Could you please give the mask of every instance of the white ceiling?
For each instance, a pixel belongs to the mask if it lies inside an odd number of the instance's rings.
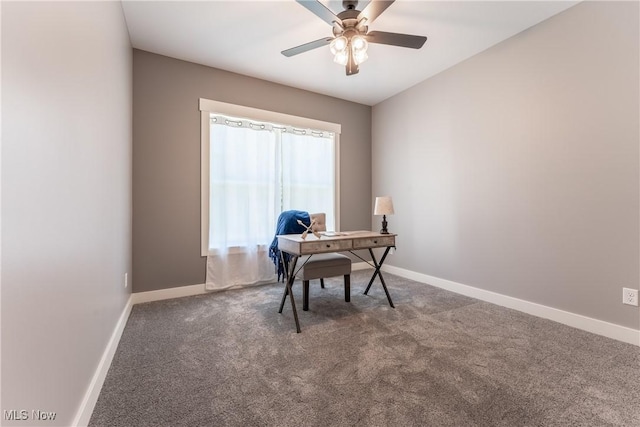
[[[426,44],[419,50],[383,45],[370,44],[368,60],[361,65],[359,74],[346,77],[344,67],[334,64],[328,45],[287,59],[280,51],[331,35],[330,26],[293,0],[263,1],[135,1],[123,0],[123,8],[133,47],[155,53],[369,105],[374,105],[574,5],[579,1],[458,1],[396,0],[368,29],[428,36]],[[322,0],[323,4],[337,14],[343,10],[341,0]],[[359,2],[358,10],[362,10],[370,0]]]

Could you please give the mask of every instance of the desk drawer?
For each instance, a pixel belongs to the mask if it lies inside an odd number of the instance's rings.
[[[351,240],[325,240],[323,241],[319,241],[305,242],[301,244],[301,254],[310,254],[315,253],[330,252],[347,251],[352,249]]]
[[[379,236],[381,237],[362,238],[358,239],[354,239],[353,244],[353,249],[371,248],[382,247],[395,246],[395,236]]]

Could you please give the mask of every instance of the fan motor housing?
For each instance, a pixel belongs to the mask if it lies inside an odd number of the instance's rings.
[[[362,26],[359,28],[357,28],[358,21],[355,19],[350,19],[344,20],[343,18],[342,22],[342,26],[334,26],[332,30],[335,37],[345,36],[348,37],[352,35],[365,35],[368,30],[368,26]]]
[[[343,35],[349,38],[350,36],[358,34],[359,35],[364,35],[368,32],[368,27],[364,25],[358,26],[359,22],[358,18],[361,12],[356,9],[358,1],[354,1],[344,0],[343,3],[344,11],[340,12],[337,16],[341,21],[340,25],[334,25],[333,30],[334,37],[338,37]]]
[[[350,9],[354,9],[354,11],[357,7],[358,1],[356,0],[343,0],[342,4],[345,9],[349,10]]]

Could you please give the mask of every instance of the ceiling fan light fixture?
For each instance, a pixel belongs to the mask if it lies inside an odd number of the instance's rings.
[[[350,39],[350,44],[352,51],[354,62],[358,65],[364,62],[368,58],[367,51],[368,47],[368,43],[364,37],[360,35],[355,35]]]
[[[348,61],[348,52],[346,49],[344,50],[336,53],[334,57],[334,62],[335,62],[340,65],[346,65]]]
[[[368,56],[365,50],[361,50],[353,53],[354,62],[358,65],[362,64],[362,63],[368,59]]]
[[[351,43],[354,53],[361,51],[367,52],[366,51],[368,47],[368,43],[364,37],[360,35],[356,35],[351,38]]]
[[[337,55],[337,54],[342,52],[346,52],[346,50],[348,45],[348,41],[345,36],[341,36],[333,39],[330,44],[330,49],[333,55]]]

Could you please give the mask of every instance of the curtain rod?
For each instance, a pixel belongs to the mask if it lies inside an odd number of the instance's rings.
[[[311,129],[304,129],[291,126],[283,126],[274,123],[254,122],[246,119],[234,118],[222,115],[211,113],[211,124],[224,125],[232,127],[243,127],[255,130],[264,130],[268,131],[273,130],[279,130],[283,132],[288,132],[300,135],[310,135],[316,137],[330,137],[335,135],[331,132]]]

